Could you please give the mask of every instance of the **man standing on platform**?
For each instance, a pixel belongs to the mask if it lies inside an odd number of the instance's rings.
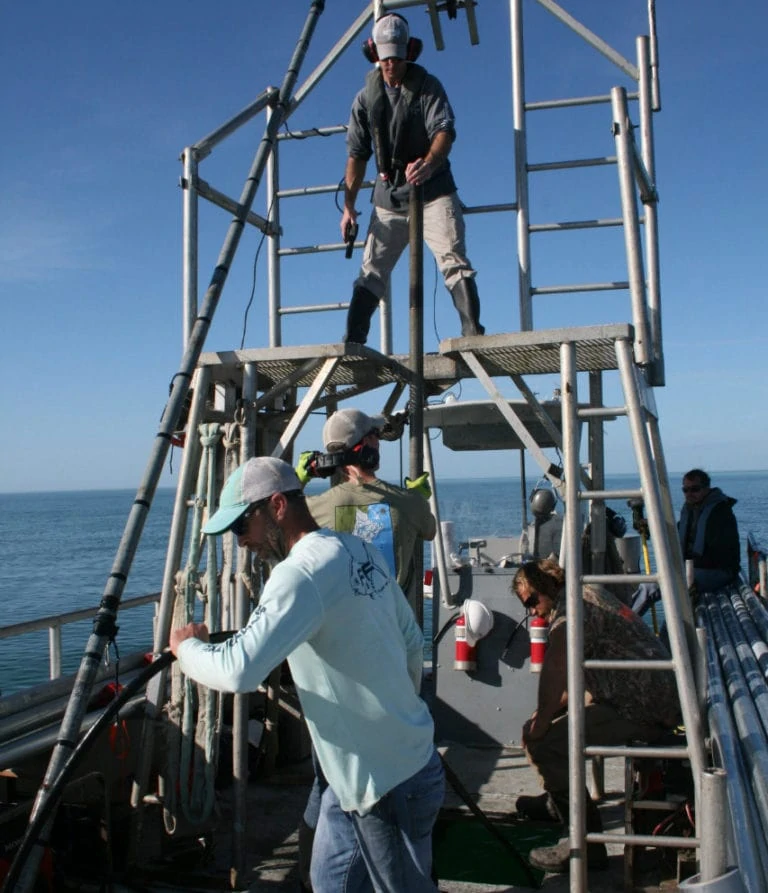
[[[346,242],[356,230],[358,213],[355,204],[370,156],[375,155],[377,176],[372,199],[374,205],[365,244],[363,262],[354,287],[347,319],[345,341],[366,344],[372,315],[386,291],[392,270],[409,241],[409,198],[412,187],[423,187],[424,210],[423,215],[424,238],[434,255],[460,317],[462,336],[481,335],[486,331],[480,323],[480,304],[475,279],[476,273],[466,256],[464,220],[448,158],[455,137],[454,114],[442,84],[414,61],[421,49],[421,41],[410,37],[407,20],[395,13],[388,13],[375,23],[371,40],[364,47],[365,56],[378,65],[368,74],[364,88],[357,94],[352,107],[347,136],[348,158],[345,173],[345,190],[341,232]]]

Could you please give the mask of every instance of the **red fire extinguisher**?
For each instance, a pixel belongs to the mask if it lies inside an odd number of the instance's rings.
[[[530,621],[529,627],[530,649],[530,671],[536,673],[541,672],[543,662],[548,640],[548,629],[549,625],[546,619],[535,615]]]
[[[476,647],[470,644],[467,638],[466,619],[462,612],[455,621],[455,646],[454,669],[459,670],[474,670],[477,668],[476,657]]]

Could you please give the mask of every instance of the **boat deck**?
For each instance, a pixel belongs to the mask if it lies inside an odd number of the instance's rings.
[[[257,780],[248,785],[247,870],[236,889],[253,893],[272,893],[276,890],[298,891],[297,854],[297,826],[305,804],[312,778],[310,759],[277,770],[269,781]],[[475,801],[492,822],[502,822],[513,812],[516,798],[522,794],[539,794],[540,788],[521,751],[516,748],[473,748],[451,743],[440,747],[441,752]],[[196,863],[188,847],[166,857],[167,869],[159,873],[153,870],[138,889],[147,890],[191,890],[230,889],[228,882],[231,816],[229,790],[220,791],[220,812],[212,854],[205,865]],[[676,866],[662,859],[661,849],[638,854],[633,891],[637,893],[659,893],[677,889]],[[623,761],[608,759],[605,765],[605,797],[601,802],[601,811],[606,831],[620,828],[623,821]],[[623,846],[609,844],[610,866],[606,871],[589,872],[589,889],[595,893],[613,893],[624,890]],[[439,877],[440,893],[509,893],[536,888],[512,883],[488,883]],[[469,817],[471,813],[448,784],[443,816],[450,818]],[[547,875],[540,888],[549,893],[569,890],[568,875]],[[138,888],[116,886],[118,892]]]

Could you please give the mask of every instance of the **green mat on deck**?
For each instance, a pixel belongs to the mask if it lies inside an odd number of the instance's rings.
[[[530,886],[530,878],[514,857],[476,818],[439,818],[433,833],[433,860],[438,879],[480,883]],[[493,823],[524,860],[531,849],[555,844],[561,836],[561,830],[557,827],[523,823],[505,824]],[[545,873],[530,867],[539,887]]]

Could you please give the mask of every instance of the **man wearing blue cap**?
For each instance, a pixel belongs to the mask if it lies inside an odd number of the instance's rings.
[[[323,796],[313,851],[312,886],[315,893],[377,889],[391,893],[437,893],[431,878],[431,832],[444,797],[443,765],[433,743],[433,723],[426,705],[419,696],[423,658],[423,637],[412,612],[379,551],[357,537],[319,528],[308,510],[298,478],[291,466],[279,459],[260,457],[248,460],[231,475],[222,490],[219,508],[202,529],[208,534],[236,533],[238,545],[275,564],[247,625],[223,645],[209,645],[206,625],[193,623],[172,632],[170,644],[185,675],[212,688],[232,692],[252,692],[282,660],[287,658],[315,751],[329,785]]]

